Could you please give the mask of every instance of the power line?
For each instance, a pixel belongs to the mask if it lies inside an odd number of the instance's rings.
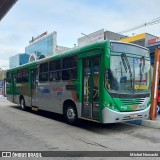
[[[154,19],[149,22],[145,23],[141,25],[139,25],[135,27],[128,29],[117,33],[119,33],[120,34],[128,32],[142,28],[148,26],[160,23],[160,17],[159,17],[155,19]]]

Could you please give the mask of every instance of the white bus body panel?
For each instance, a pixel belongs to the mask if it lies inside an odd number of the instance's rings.
[[[124,112],[118,112],[111,110],[110,109],[106,107],[106,109],[105,107],[102,111],[103,120],[103,123],[115,123],[127,121],[136,120],[141,120],[147,118],[148,118],[150,107],[149,107],[146,109],[140,111]],[[134,116],[135,116],[136,116],[135,119]],[[133,115],[133,118],[130,117],[132,117]]]

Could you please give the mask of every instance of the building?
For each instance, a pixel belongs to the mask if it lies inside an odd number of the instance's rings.
[[[120,41],[124,42],[128,42],[140,45],[146,47],[148,46],[148,40],[155,38],[156,38],[158,37],[147,33],[143,33],[141,34],[140,34],[129,37],[122,38]]]
[[[0,67],[0,80],[3,81],[5,79],[6,75],[6,71],[1,69]]]
[[[30,62],[47,57],[48,56],[60,53],[64,51],[64,50],[68,50],[70,48],[59,46],[57,44],[57,32],[53,32],[49,34],[46,32],[45,32],[40,35],[34,38],[33,36],[31,41],[29,41],[30,44],[29,45],[25,47],[25,53],[29,55],[30,56],[29,58],[29,62]]]
[[[152,39],[149,39],[147,44],[146,47],[150,50],[151,60],[152,65],[154,62],[154,55],[156,48],[160,48],[160,37],[156,37]]]
[[[140,45],[144,47],[146,47],[150,50],[151,62],[152,66],[154,63],[154,56],[155,50],[159,45],[160,47],[160,38],[159,38],[156,36],[152,35],[148,33],[143,33],[141,34],[140,34],[133,36],[121,39],[120,41],[123,42],[128,42]]]
[[[55,32],[53,32],[49,34],[46,32],[43,33],[36,37],[31,37],[33,38],[29,41],[29,45],[25,47],[25,53],[21,54],[18,54],[13,56],[9,58],[9,67],[12,68],[20,66],[18,65],[26,64],[26,63],[41,59],[55,54],[59,54],[66,50],[69,50],[70,48],[65,47],[57,45],[57,33]]]
[[[58,54],[63,53],[63,52],[71,49],[71,48],[60,46],[57,45],[56,48],[56,54]]]
[[[23,64],[28,63],[29,59],[29,55],[28,55],[24,53],[20,53],[18,54],[13,56],[9,58],[9,68],[11,68],[18,67],[18,66]]]
[[[31,41],[29,41],[30,44],[29,45],[25,47],[25,53],[29,55],[30,56],[29,61],[29,62],[43,58],[47,56],[52,55],[56,53],[56,47],[57,41],[56,43],[57,38],[57,34],[58,33],[54,32],[50,34],[49,34],[46,32],[45,32],[40,35],[34,38],[33,36]]]
[[[127,36],[121,35],[121,34],[109,31],[105,31],[104,33],[104,37],[106,37],[103,39],[108,40],[119,40],[124,38]]]
[[[6,70],[2,70],[0,67],[0,95],[2,95],[6,96],[6,80],[5,82],[6,76]]]
[[[113,32],[109,31],[104,31],[104,29],[100,29],[102,30],[99,30],[90,34],[87,35],[83,33],[81,34],[85,36],[82,36],[84,37],[78,38],[78,45],[79,47],[89,44],[99,41],[106,40],[119,40],[125,38],[126,36]]]

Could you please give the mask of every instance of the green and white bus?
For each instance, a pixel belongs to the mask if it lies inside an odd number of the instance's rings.
[[[149,50],[143,47],[133,44],[111,41],[104,41],[98,42],[83,47],[72,49],[61,54],[55,55],[17,67],[7,71],[7,97],[9,101],[20,105],[22,110],[24,110],[28,107],[30,107],[34,110],[44,110],[61,114],[63,114],[68,123],[75,123],[79,119],[84,119],[94,121],[101,123],[113,123],[148,118],[151,100],[150,99],[151,76],[150,69],[150,59]]]

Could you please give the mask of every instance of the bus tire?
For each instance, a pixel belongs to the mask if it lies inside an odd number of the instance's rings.
[[[25,111],[26,109],[27,111],[27,107],[26,107],[24,98],[21,98],[20,101],[20,106],[21,110]]]
[[[69,124],[76,124],[78,121],[76,108],[71,105],[67,105],[69,106],[65,106],[64,115],[65,121]]]

